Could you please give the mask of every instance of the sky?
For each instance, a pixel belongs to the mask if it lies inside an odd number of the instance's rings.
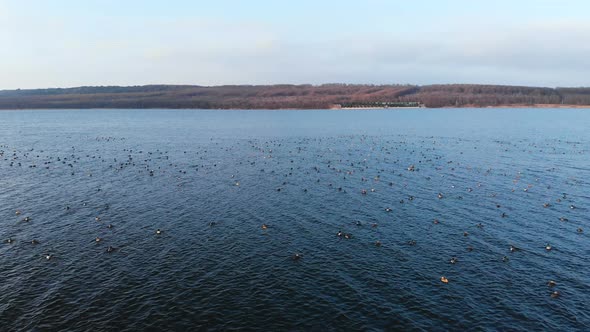
[[[469,83],[541,86],[590,86],[590,0],[358,0],[354,1],[340,0],[166,0],[0,0],[0,89],[67,87],[107,85],[182,84],[207,85],[248,84],[312,84],[335,83],[366,84],[425,84]]]

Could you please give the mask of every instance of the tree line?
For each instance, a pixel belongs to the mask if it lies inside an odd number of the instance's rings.
[[[281,109],[286,108],[319,109],[331,108],[337,105],[356,103],[399,102],[416,102],[429,107],[479,107],[513,105],[557,104],[590,105],[590,88],[553,88],[514,86],[457,84],[416,86],[417,85],[365,85],[343,84],[305,85],[283,85],[237,85],[217,86],[155,85],[122,87],[112,86],[19,90],[0,90],[0,109],[105,108],[188,108],[211,109]]]

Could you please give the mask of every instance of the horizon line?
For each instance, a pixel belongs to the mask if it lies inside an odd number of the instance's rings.
[[[190,84],[156,83],[125,85],[82,85],[76,86],[54,87],[20,88],[0,88],[0,91],[20,91],[43,90],[62,90],[82,88],[107,88],[118,87],[122,88],[135,87],[161,86],[166,87],[196,87],[205,88],[228,87],[268,87],[273,86],[318,87],[334,85],[349,86],[374,86],[378,87],[397,86],[412,86],[416,87],[435,86],[447,86],[451,85],[462,86],[490,86],[513,87],[542,88],[556,89],[563,88],[590,88],[590,85],[586,86],[544,86],[528,85],[506,84],[476,83],[446,83],[424,84],[398,83],[353,83],[332,82],[319,84],[307,83],[284,83],[262,84],[228,84],[210,85]]]

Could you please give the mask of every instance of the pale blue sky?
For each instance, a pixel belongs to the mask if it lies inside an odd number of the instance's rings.
[[[336,82],[385,84],[482,83],[551,86],[590,86],[590,0],[406,0],[402,1],[370,0],[360,1],[263,0],[157,1],[141,0],[0,0],[0,89],[56,87],[91,85],[196,84],[202,85],[241,84],[309,83],[316,84]]]

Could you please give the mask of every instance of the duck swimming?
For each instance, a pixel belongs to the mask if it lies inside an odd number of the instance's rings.
[[[440,281],[441,279],[441,282],[445,283],[445,284],[449,282],[449,281],[446,277],[442,276],[441,275]]]
[[[552,246],[548,244],[545,246],[546,251],[547,250],[548,251],[552,250]]]
[[[459,260],[455,257],[453,257],[450,259],[450,263],[452,264],[456,264],[458,261]]]
[[[557,285],[557,283],[553,280],[549,280],[551,281],[548,281],[547,285],[550,287],[553,287]]]
[[[268,227],[266,224],[262,224],[261,229],[266,230]]]
[[[155,232],[156,235],[161,235],[162,233],[163,232],[159,229],[158,228]]]
[[[375,243],[375,246],[380,247],[381,245],[381,241],[377,240]]]

